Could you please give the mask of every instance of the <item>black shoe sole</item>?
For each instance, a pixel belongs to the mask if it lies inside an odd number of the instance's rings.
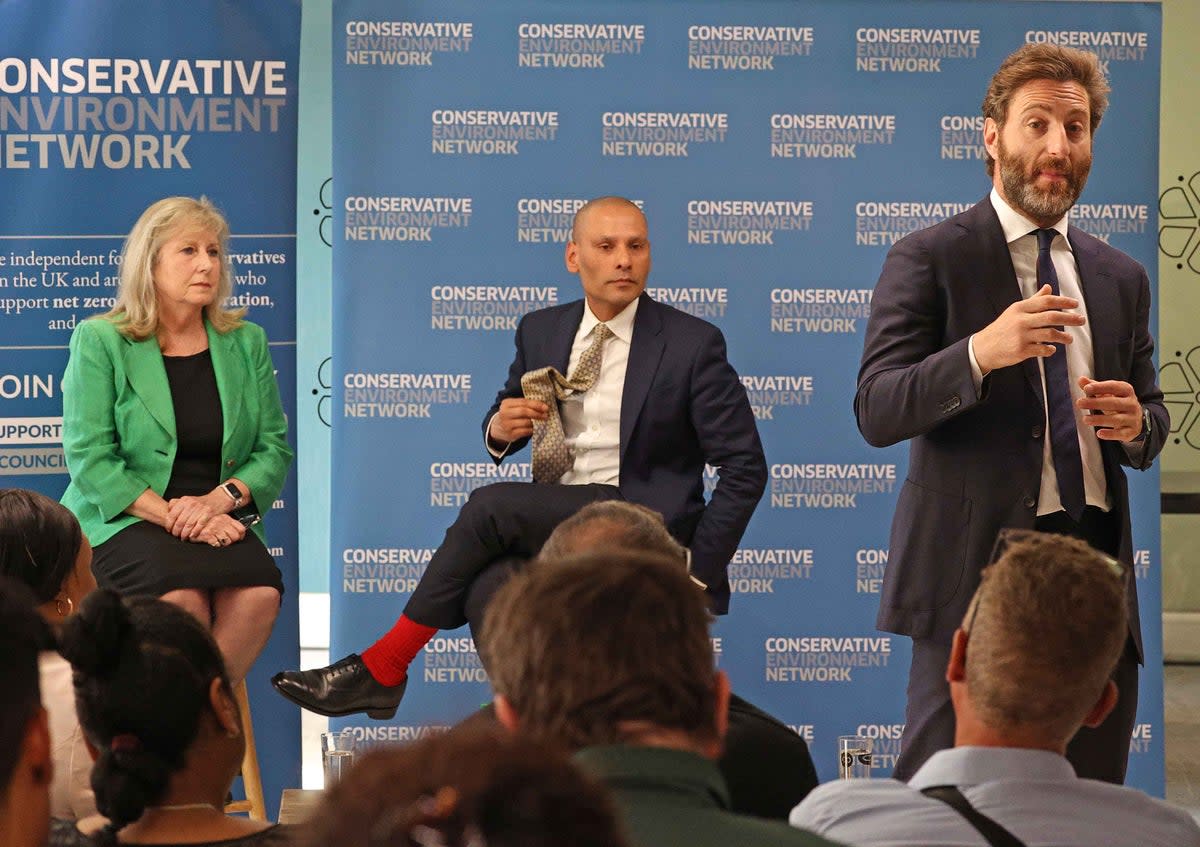
[[[376,708],[360,708],[340,711],[327,709],[299,699],[273,681],[272,686],[281,696],[300,707],[313,713],[328,717],[344,717],[364,713],[369,717],[376,720],[387,720],[393,718],[399,706]]]

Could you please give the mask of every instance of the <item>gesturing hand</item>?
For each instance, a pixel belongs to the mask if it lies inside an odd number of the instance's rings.
[[[506,443],[531,436],[533,431],[533,420],[546,420],[548,413],[548,406],[543,402],[521,398],[508,398],[501,401],[498,412],[493,418],[489,427],[489,438],[497,442]]]
[[[1032,297],[1011,304],[997,319],[974,335],[972,344],[976,360],[985,375],[993,370],[1013,365],[1033,357],[1047,357],[1055,353],[1054,343],[1069,344],[1072,340],[1070,335],[1064,331],[1064,326],[1083,326],[1087,319],[1072,311],[1080,305],[1076,299],[1052,294],[1050,285],[1043,285]]]
[[[1142,407],[1132,386],[1127,382],[1115,380],[1096,381],[1086,377],[1080,377],[1078,383],[1085,393],[1085,397],[1078,399],[1075,404],[1077,408],[1092,411],[1083,417],[1084,423],[1094,428],[1098,439],[1128,442],[1140,436],[1143,425]]]

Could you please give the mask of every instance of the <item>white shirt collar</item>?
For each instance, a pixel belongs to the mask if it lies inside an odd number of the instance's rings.
[[[1050,751],[1022,748],[964,746],[938,751],[924,763],[909,781],[910,787],[919,790],[932,786],[947,785],[965,786],[1007,779],[1026,781],[1039,780],[1067,781],[1077,778],[1072,766],[1066,758]]]
[[[998,217],[1005,237],[1006,243],[1011,244],[1020,238],[1030,234],[1032,230],[1039,228],[1037,224],[1031,221],[1010,206],[1000,195],[994,186],[990,194],[990,199]],[[1069,249],[1068,224],[1068,214],[1064,214],[1051,228],[1063,236]]]
[[[627,344],[631,344],[632,340],[634,322],[640,298],[635,299],[616,316],[610,320],[605,322],[616,337]],[[600,321],[593,313],[586,299],[584,299],[584,311],[580,326],[580,338],[587,336]]]

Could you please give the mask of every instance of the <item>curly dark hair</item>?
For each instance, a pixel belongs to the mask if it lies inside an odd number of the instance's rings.
[[[209,708],[209,690],[214,678],[229,686],[219,648],[197,620],[179,607],[145,595],[123,600],[112,591],[100,590],[90,594],[77,614],[67,619],[61,637],[61,652],[73,667],[77,707],[81,725],[90,743],[100,751],[90,779],[99,811],[111,822],[98,839],[115,844],[115,833],[161,799],[172,774],[185,766],[185,754],[196,738],[202,716]]]
[[[401,747],[382,748],[366,754],[339,783],[327,790],[320,809],[311,818],[307,847],[416,847],[435,844],[447,847],[623,847],[628,844],[606,791],[552,748],[502,732],[497,727],[460,727]]]

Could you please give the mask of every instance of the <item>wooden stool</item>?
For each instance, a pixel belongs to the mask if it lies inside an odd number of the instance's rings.
[[[245,741],[245,751],[241,769],[245,799],[226,803],[223,810],[227,813],[247,812],[251,820],[267,821],[265,802],[255,744],[251,714],[246,684],[244,680],[235,687],[234,693],[242,718]]]

